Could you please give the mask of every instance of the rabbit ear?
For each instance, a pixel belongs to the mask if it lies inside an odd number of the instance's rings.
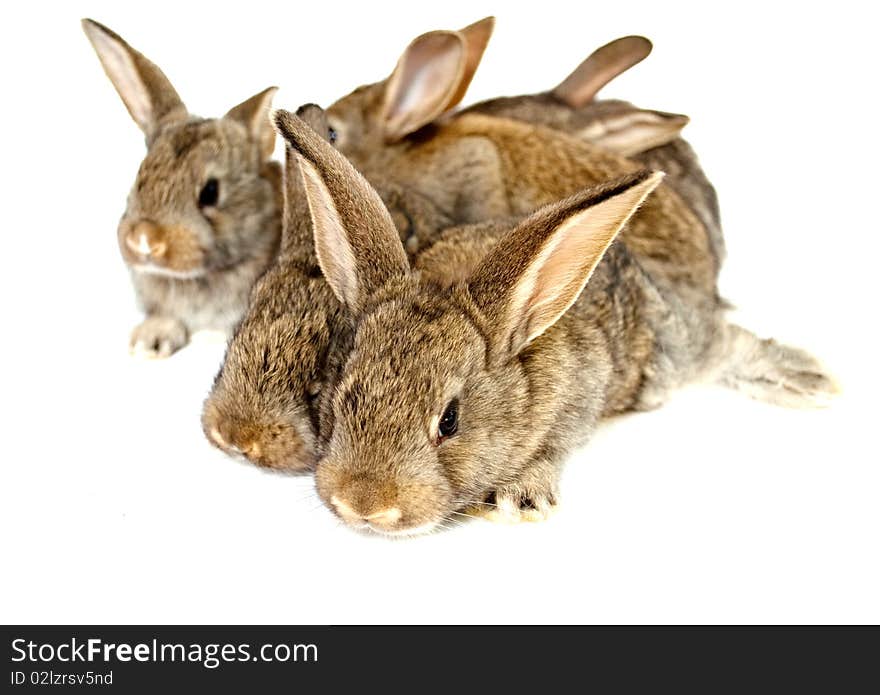
[[[405,51],[387,82],[383,115],[385,138],[390,142],[398,140],[430,123],[462,100],[479,65],[494,28],[495,17],[489,16],[456,32],[444,31],[429,32],[416,38]]]
[[[630,112],[603,117],[578,132],[579,137],[625,156],[632,156],[669,143],[678,137],[681,131],[689,122],[689,117],[684,115],[637,109]]]
[[[313,227],[306,197],[300,163],[301,158],[297,151],[288,146],[285,150],[285,166],[283,179],[284,185],[281,246],[279,252],[279,258],[304,262],[310,269],[318,265],[315,249]],[[324,110],[315,104],[306,104],[299,107],[295,114],[324,139],[328,139],[328,123]]]
[[[163,72],[154,64],[126,43],[122,38],[106,27],[90,19],[82,19],[82,25],[100,60],[108,77],[114,85],[130,114],[149,140],[154,136],[160,125],[173,120],[184,120],[187,115],[186,107]]]
[[[493,351],[508,356],[517,353],[556,322],[579,296],[593,271],[620,230],[645,198],[661,181],[663,173],[644,170],[596,188],[589,189],[558,203],[539,209],[501,240],[476,270],[468,286],[469,292],[490,326]]]
[[[382,114],[385,138],[389,143],[398,140],[430,123],[442,114],[454,100],[464,79],[468,57],[468,51],[465,40],[460,33],[449,31],[434,31],[419,36],[407,47],[386,84],[384,108]]]
[[[335,294],[353,312],[358,313],[369,295],[392,279],[407,276],[410,272],[408,260],[391,217],[378,194],[349,161],[298,117],[286,111],[275,111],[274,120],[278,131],[297,154],[314,230],[315,247],[319,263],[327,281]]]
[[[652,50],[652,44],[648,39],[640,36],[627,36],[613,41],[597,49],[574,70],[565,80],[551,91],[554,95],[573,108],[580,108],[592,100],[600,89],[616,77],[646,58]]]
[[[464,42],[466,51],[464,70],[455,93],[446,104],[445,109],[447,110],[458,104],[463,98],[481,61],[486,48],[494,30],[495,20],[494,16],[489,16],[458,31]]]
[[[300,106],[296,112],[296,116],[298,117],[308,125],[319,135],[324,139],[328,139],[329,127],[328,119],[325,110],[316,104],[312,103],[308,103]]]
[[[269,118],[269,110],[271,106],[272,99],[277,91],[278,87],[270,87],[249,98],[231,109],[225,116],[241,123],[246,127],[253,140],[259,144],[264,158],[268,159],[273,153],[275,141],[275,131]]]

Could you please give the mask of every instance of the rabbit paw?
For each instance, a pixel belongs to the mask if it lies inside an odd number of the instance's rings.
[[[187,344],[188,340],[188,332],[184,324],[177,319],[165,317],[149,316],[131,332],[130,349],[132,354],[152,358],[166,358]]]
[[[555,484],[551,483],[547,485],[536,485],[534,480],[528,484],[520,483],[500,487],[487,495],[482,504],[478,505],[477,513],[488,520],[498,523],[511,523],[544,521],[549,518],[556,508],[557,504],[555,490]]]
[[[829,406],[836,395],[840,394],[840,386],[836,380],[815,357],[802,349],[776,344],[774,369],[768,371],[763,385],[770,391],[775,391],[772,401],[791,407],[820,408]]]
[[[803,350],[771,340],[759,340],[747,331],[734,326],[732,330],[737,331],[738,342],[734,343],[736,359],[722,378],[723,383],[742,392],[755,399],[787,407],[814,408],[828,406],[840,391],[840,387],[834,378],[815,357]]]

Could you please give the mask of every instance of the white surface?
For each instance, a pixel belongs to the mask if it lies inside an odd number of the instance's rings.
[[[876,345],[878,255],[876,89],[870,11],[860,3],[836,3],[833,10],[773,3],[740,3],[725,10],[708,3],[539,3],[441,2],[433,9],[410,3],[272,3],[253,0],[244,6],[179,3],[68,2],[8,10],[0,46],[4,66],[3,223],[2,444],[0,619],[4,622],[568,622],[880,622]],[[194,112],[215,115],[272,83],[282,87],[275,104],[323,103],[387,73],[410,38],[430,28],[453,28],[497,12],[497,31],[468,99],[543,89],[557,82],[593,48],[621,34],[644,33],[655,41],[654,55],[605,91],[645,106],[691,114],[690,138],[721,193],[729,250],[722,286],[748,326],[812,350],[833,366],[846,391],[829,411],[791,413],[709,387],[682,392],[663,410],[610,422],[565,469],[562,509],[549,523],[506,528],[480,522],[412,541],[365,538],[340,527],[319,504],[309,479],[267,474],[227,459],[203,440],[199,410],[222,354],[222,344],[203,338],[167,362],[140,362],[126,354],[127,334],[138,319],[115,239],[115,227],[143,149],[141,137],[105,76],[77,21],[86,14],[104,22],[161,65]]]

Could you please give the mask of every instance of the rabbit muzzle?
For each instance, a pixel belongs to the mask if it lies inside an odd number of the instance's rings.
[[[313,469],[315,460],[313,436],[307,427],[296,427],[279,423],[271,425],[260,424],[224,416],[219,410],[209,405],[203,415],[203,428],[209,441],[224,452],[232,456],[240,456],[257,466],[280,471],[297,472]]]
[[[168,245],[159,227],[149,221],[142,221],[132,227],[125,237],[125,242],[131,252],[137,255],[144,261],[156,261],[161,262],[167,251]]]
[[[139,220],[130,224],[124,221],[120,226],[119,237],[121,252],[126,263],[136,271],[186,277],[191,277],[200,273],[204,262],[204,254],[196,236],[191,230],[179,225],[161,225],[149,220]]]
[[[393,536],[416,535],[430,531],[440,524],[448,512],[451,495],[445,481],[347,471],[325,461],[319,462],[316,473],[316,483],[319,495],[332,512],[351,528]]]

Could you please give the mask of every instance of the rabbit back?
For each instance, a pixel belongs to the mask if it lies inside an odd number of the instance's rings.
[[[594,101],[577,108],[568,105],[550,92],[492,99],[470,106],[462,112],[501,117],[544,126],[601,146],[606,122],[618,120],[622,116],[643,112],[628,102],[613,100]],[[683,137],[675,136],[667,142],[627,155],[630,159],[648,168],[663,171],[667,174],[665,183],[675,189],[688,203],[710,234],[713,250],[719,262],[724,260],[726,253],[722,232],[717,192],[705,173],[693,148]]]
[[[434,127],[429,137],[389,152],[386,156],[397,158],[396,176],[405,177],[407,184],[441,201],[440,208],[452,208],[457,221],[464,222],[527,214],[537,207],[555,202],[580,190],[638,170],[639,165],[619,155],[542,126],[475,114],[463,114]],[[720,263],[715,254],[709,232],[682,196],[670,186],[661,184],[627,225],[621,236],[639,262],[658,276],[714,295]],[[461,198],[476,206],[462,213]]]

